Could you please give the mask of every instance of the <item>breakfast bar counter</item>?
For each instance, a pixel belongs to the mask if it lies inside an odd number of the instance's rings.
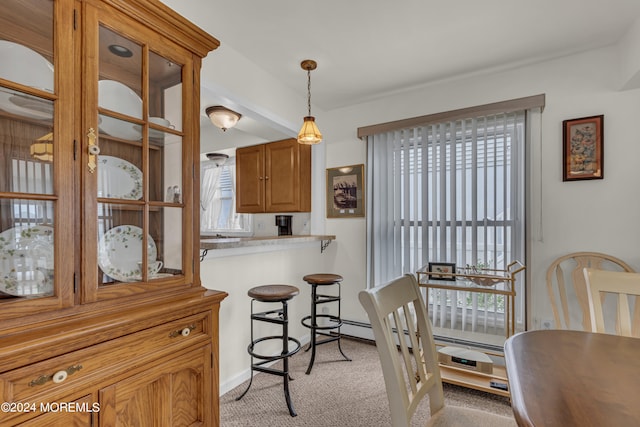
[[[335,239],[335,235],[284,235],[282,236],[265,236],[243,237],[213,237],[201,236],[200,243],[200,258],[202,262],[207,255],[220,256],[236,255],[267,251],[279,250],[288,248],[299,245],[308,245],[318,241],[321,254],[329,245]]]

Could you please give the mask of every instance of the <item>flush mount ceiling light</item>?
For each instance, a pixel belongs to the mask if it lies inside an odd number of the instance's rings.
[[[109,51],[115,55],[120,57],[127,58],[131,57],[133,56],[133,52],[129,49],[126,47],[119,45],[113,44],[108,46]]]
[[[299,143],[309,145],[320,143],[322,140],[322,136],[315,122],[315,118],[311,114],[311,93],[310,95],[311,83],[310,72],[317,68],[317,63],[313,60],[308,60],[308,59],[301,62],[301,68],[307,71],[307,78],[308,82],[307,86],[308,92],[308,115],[304,117],[304,121],[301,129],[298,135],[297,140]]]
[[[208,153],[207,152],[206,157],[216,165],[216,167],[220,167],[221,166],[226,162],[229,157],[227,154],[219,153]]]
[[[222,106],[213,106],[206,108],[206,113],[209,118],[214,125],[224,131],[235,126],[241,117],[241,114]]]
[[[48,162],[53,162],[53,133],[49,133],[35,140],[30,146],[30,155],[34,158],[41,161]]]

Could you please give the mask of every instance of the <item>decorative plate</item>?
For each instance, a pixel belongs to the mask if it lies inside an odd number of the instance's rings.
[[[134,200],[139,200],[142,196],[142,184],[143,180],[142,173],[136,166],[121,158],[104,155],[100,155],[98,159],[98,197],[115,198]]]
[[[137,118],[142,118],[142,100],[131,88],[117,81],[111,80],[102,80],[98,82],[99,88],[99,106],[103,108]],[[134,129],[133,124],[129,122],[104,115],[100,115],[101,122],[99,126],[101,130],[110,135],[127,140],[141,140],[141,131]]]
[[[43,120],[51,120],[53,117],[53,102],[40,98],[25,94],[21,92],[7,89],[0,89],[0,109],[10,113],[29,118]]]
[[[37,52],[25,46],[5,40],[0,40],[0,57],[2,60],[0,63],[0,77],[24,85],[42,89],[46,91],[53,92],[54,82],[54,69],[53,65]]]
[[[170,121],[161,117],[149,117],[149,122],[163,126],[169,128],[173,128],[173,125],[171,125]],[[150,128],[149,131],[149,137],[153,139],[164,139],[166,133],[163,131]],[[142,133],[142,126],[136,124],[133,127],[136,132]]]
[[[8,229],[0,233],[0,291],[13,296],[30,297],[52,295],[53,291],[54,248],[53,227],[42,225],[41,226],[19,227]]]
[[[98,263],[103,272],[113,279],[123,282],[132,282],[140,279],[141,273],[138,264],[142,257],[142,248],[143,232],[141,228],[131,225],[121,225],[108,230],[100,239],[98,245]],[[148,234],[147,239],[147,250],[148,262],[155,262],[157,257],[157,249],[154,240]]]

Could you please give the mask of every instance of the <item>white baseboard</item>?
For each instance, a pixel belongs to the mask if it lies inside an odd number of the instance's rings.
[[[368,340],[374,341],[373,331],[370,324],[366,323],[346,320],[343,320],[343,324],[341,327],[341,334],[345,335]]]

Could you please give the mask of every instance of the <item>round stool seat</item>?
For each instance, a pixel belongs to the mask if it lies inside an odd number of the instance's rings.
[[[329,285],[341,282],[344,278],[342,276],[335,274],[320,273],[318,274],[311,274],[303,276],[303,280],[310,284],[315,285]]]
[[[300,293],[297,287],[289,285],[264,285],[262,286],[258,286],[253,288],[248,291],[248,296],[256,300],[264,302],[276,302],[289,300]]]

